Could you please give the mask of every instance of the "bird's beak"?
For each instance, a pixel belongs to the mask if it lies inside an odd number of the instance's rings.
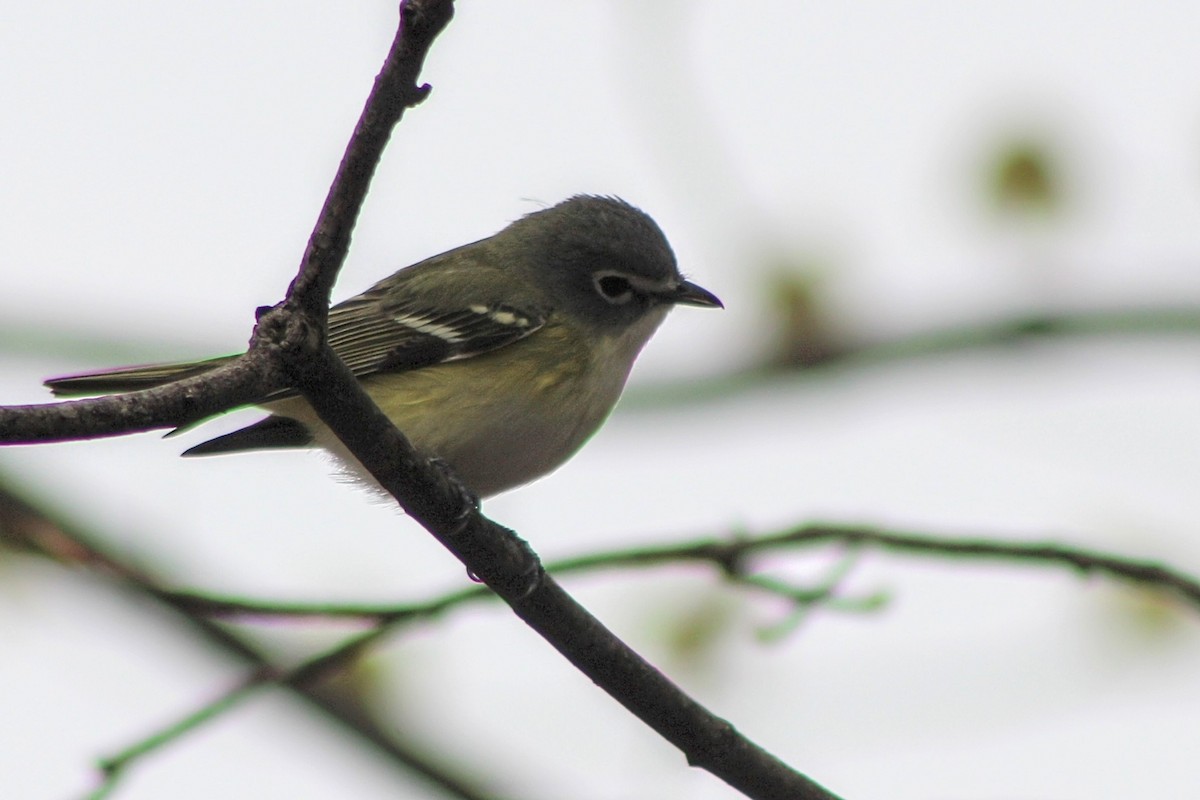
[[[724,308],[723,304],[720,299],[706,289],[688,281],[683,281],[669,296],[670,301],[676,304],[695,306],[699,307]]]

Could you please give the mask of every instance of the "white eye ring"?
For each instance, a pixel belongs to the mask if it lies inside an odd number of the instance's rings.
[[[626,277],[618,273],[606,271],[595,274],[593,279],[596,290],[607,302],[614,304],[625,304],[632,299],[634,291],[631,281]]]

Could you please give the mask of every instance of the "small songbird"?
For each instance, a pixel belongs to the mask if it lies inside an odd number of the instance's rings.
[[[598,429],[614,407],[637,355],[674,305],[723,307],[717,296],[683,278],[664,234],[649,216],[618,198],[577,195],[549,208],[528,214],[492,236],[411,265],[329,310],[329,343],[384,412],[423,454],[444,460],[469,488],[483,498],[533,480],[561,466]],[[263,400],[267,419],[191,448],[183,455],[202,455],[260,449],[321,446],[338,456],[351,471],[371,480],[300,395],[286,392]],[[205,361],[119,368],[46,380],[56,395],[102,394],[143,389],[206,372],[236,357],[229,356]]]

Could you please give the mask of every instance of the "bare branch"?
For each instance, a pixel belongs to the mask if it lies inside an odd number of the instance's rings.
[[[300,271],[288,291],[288,302],[321,321],[327,313],[330,293],[349,247],[351,234],[375,171],[391,133],[406,109],[422,102],[430,92],[429,84],[416,84],[428,50],[436,36],[448,25],[454,13],[453,0],[406,0],[400,4],[401,21],[391,47],[358,121],[308,243]]]
[[[266,352],[260,351],[244,356],[229,364],[202,375],[155,388],[119,395],[34,405],[0,407],[0,444],[27,444],[98,438],[187,425],[233,408],[251,403],[287,385],[286,378]]]
[[[416,87],[415,80],[430,43],[452,16],[452,0],[408,0],[401,5],[401,25],[354,134],[315,227],[298,274],[282,304],[262,312],[249,349],[252,356],[264,349],[360,462],[399,503],[561,653],[625,707],[685,753],[690,764],[703,767],[753,798],[833,798],[828,792],[741,736],[731,725],[702,707],[611,633],[544,574],[534,553],[512,532],[483,517],[473,496],[445,468],[421,458],[376,406],[324,342],[329,291],[347,251],[352,230],[382,148],[405,107],[424,98],[428,87]],[[187,393],[177,386],[160,389],[164,397],[187,400]],[[70,405],[60,415],[70,420]]]

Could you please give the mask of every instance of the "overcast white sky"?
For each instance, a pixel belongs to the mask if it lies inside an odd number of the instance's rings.
[[[961,3],[463,2],[425,68],[434,93],[401,124],[379,172],[336,296],[348,297],[394,269],[496,230],[517,216],[576,192],[617,193],[656,216],[687,273],[726,300],[727,312],[677,311],[644,354],[633,381],[723,372],[762,353],[766,275],[780,259],[819,266],[838,325],[866,337],[1036,308],[1200,302],[1200,8],[1188,3]],[[394,3],[271,2],[139,3],[16,3],[0,12],[0,337],[0,403],[43,401],[42,377],[117,362],[232,353],[247,340],[254,308],[282,296],[394,26]],[[621,411],[579,457],[549,478],[488,503],[487,511],[553,557],[609,545],[783,525],[816,517],[944,532],[1063,539],[1162,559],[1199,573],[1200,343],[1184,339],[1060,344],[836,371],[666,413]],[[1050,571],[970,567],[877,557],[865,563],[853,586],[893,594],[888,612],[867,618],[820,614],[785,642],[761,647],[753,633],[783,610],[687,573],[574,580],[571,587],[637,647],[766,747],[850,799],[1194,797],[1200,637],[1194,618]],[[293,454],[183,461],[174,457],[194,435],[164,443],[157,436],[4,451],[0,464],[192,587],[280,598],[408,599],[463,584],[462,570],[393,510],[332,479],[323,459]],[[378,658],[382,703],[435,745],[508,781],[498,793],[529,798],[732,797],[731,791],[683,763],[501,611],[463,613],[440,627],[401,637]],[[237,670],[189,642],[172,623],[76,575],[21,562],[0,566],[0,783],[13,798],[75,798],[90,784],[89,764],[233,684]],[[398,797],[395,776],[271,695],[145,761],[113,797]],[[1062,217],[1041,226],[997,219],[981,195],[983,166],[1000,145],[1024,136],[1051,147],[1067,191]],[[666,630],[691,614],[728,614],[719,654],[688,664],[664,643]],[[80,332],[98,351],[52,349],[34,333]],[[813,571],[791,561],[772,565],[777,573]],[[327,637],[304,633],[285,638],[312,645]]]

